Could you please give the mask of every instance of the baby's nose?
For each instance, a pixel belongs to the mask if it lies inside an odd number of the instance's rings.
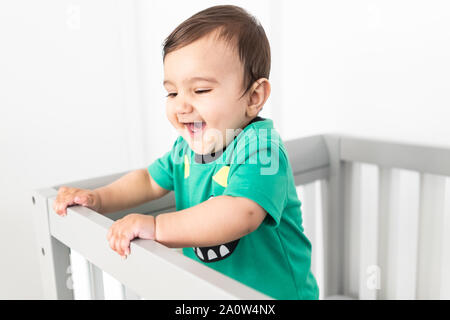
[[[181,101],[177,104],[176,108],[176,112],[179,113],[191,113],[193,109],[193,106],[187,101]]]

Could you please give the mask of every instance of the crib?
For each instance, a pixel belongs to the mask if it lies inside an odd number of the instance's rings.
[[[300,200],[305,232],[312,244],[312,268],[319,285],[321,299],[450,299],[450,148],[373,139],[337,134],[323,134],[285,141]],[[110,249],[106,239],[107,231],[114,221],[131,212],[145,213],[154,215],[175,210],[173,191],[162,198],[128,210],[102,215],[88,208],[77,206],[67,208],[67,216],[62,218],[52,211],[52,205],[60,185],[32,191],[31,196],[45,299],[267,299],[271,298],[181,254],[180,250],[168,248],[154,241],[137,239],[131,242],[131,255],[125,260]],[[108,184],[126,173],[122,173],[63,184],[67,186],[91,189]]]

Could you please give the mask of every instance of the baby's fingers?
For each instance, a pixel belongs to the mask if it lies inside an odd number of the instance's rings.
[[[124,224],[124,219],[119,219],[111,225],[107,233],[107,239],[110,246],[112,250],[116,252],[124,258],[130,254],[130,242],[134,237],[132,233],[128,230]]]
[[[67,213],[67,207],[72,203],[65,201],[54,201],[53,204],[53,209],[57,214],[61,216],[65,216]]]
[[[91,207],[94,205],[94,200],[92,196],[88,194],[84,193],[80,194],[79,194],[74,197],[73,202],[76,204],[84,206]]]
[[[111,235],[108,240],[109,245],[110,247],[113,251],[117,251],[116,248],[116,240],[117,240],[115,236],[113,235]]]
[[[120,254],[119,252],[118,245],[118,238],[114,235],[110,237],[108,241],[110,248],[114,251]]]
[[[79,189],[62,186],[62,187],[59,188],[57,196],[55,200],[52,205],[53,209],[57,214],[61,216],[65,216],[67,213],[67,207],[75,204],[74,199],[74,195]]]
[[[129,240],[126,238],[122,236],[120,236],[115,239],[115,244],[114,244],[116,252],[125,259],[126,258],[125,254],[125,250],[128,246],[129,244]]]
[[[123,237],[120,241],[121,255],[125,258],[129,255],[130,251],[130,240],[127,238]]]
[[[110,238],[108,241],[110,246],[113,251],[117,252],[120,256],[124,257],[124,251],[122,248],[123,245],[125,248],[125,242],[122,237],[113,235]]]

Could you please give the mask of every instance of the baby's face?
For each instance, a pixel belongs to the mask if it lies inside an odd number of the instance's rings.
[[[197,154],[205,154],[220,150],[227,146],[240,131],[251,119],[246,113],[247,95],[241,98],[243,91],[243,74],[244,70],[237,53],[223,41],[213,39],[212,34],[166,55],[164,63],[164,86],[168,94],[166,105],[166,111],[169,120]]]

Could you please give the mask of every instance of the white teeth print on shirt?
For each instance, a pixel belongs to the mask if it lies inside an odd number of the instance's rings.
[[[193,249],[196,255],[201,261],[209,263],[210,262],[215,262],[221,260],[230,256],[234,251],[240,239],[236,240],[225,244],[222,244],[217,246],[209,247],[194,247]]]
[[[208,260],[212,260],[216,258],[217,258],[217,256],[215,252],[211,249],[209,249],[208,252]]]
[[[222,245],[221,245],[219,249],[220,254],[222,257],[227,255],[229,252],[228,248],[226,246]]]
[[[200,249],[198,248],[196,248],[196,252],[200,259],[203,260],[204,260],[203,254],[202,253]]]

